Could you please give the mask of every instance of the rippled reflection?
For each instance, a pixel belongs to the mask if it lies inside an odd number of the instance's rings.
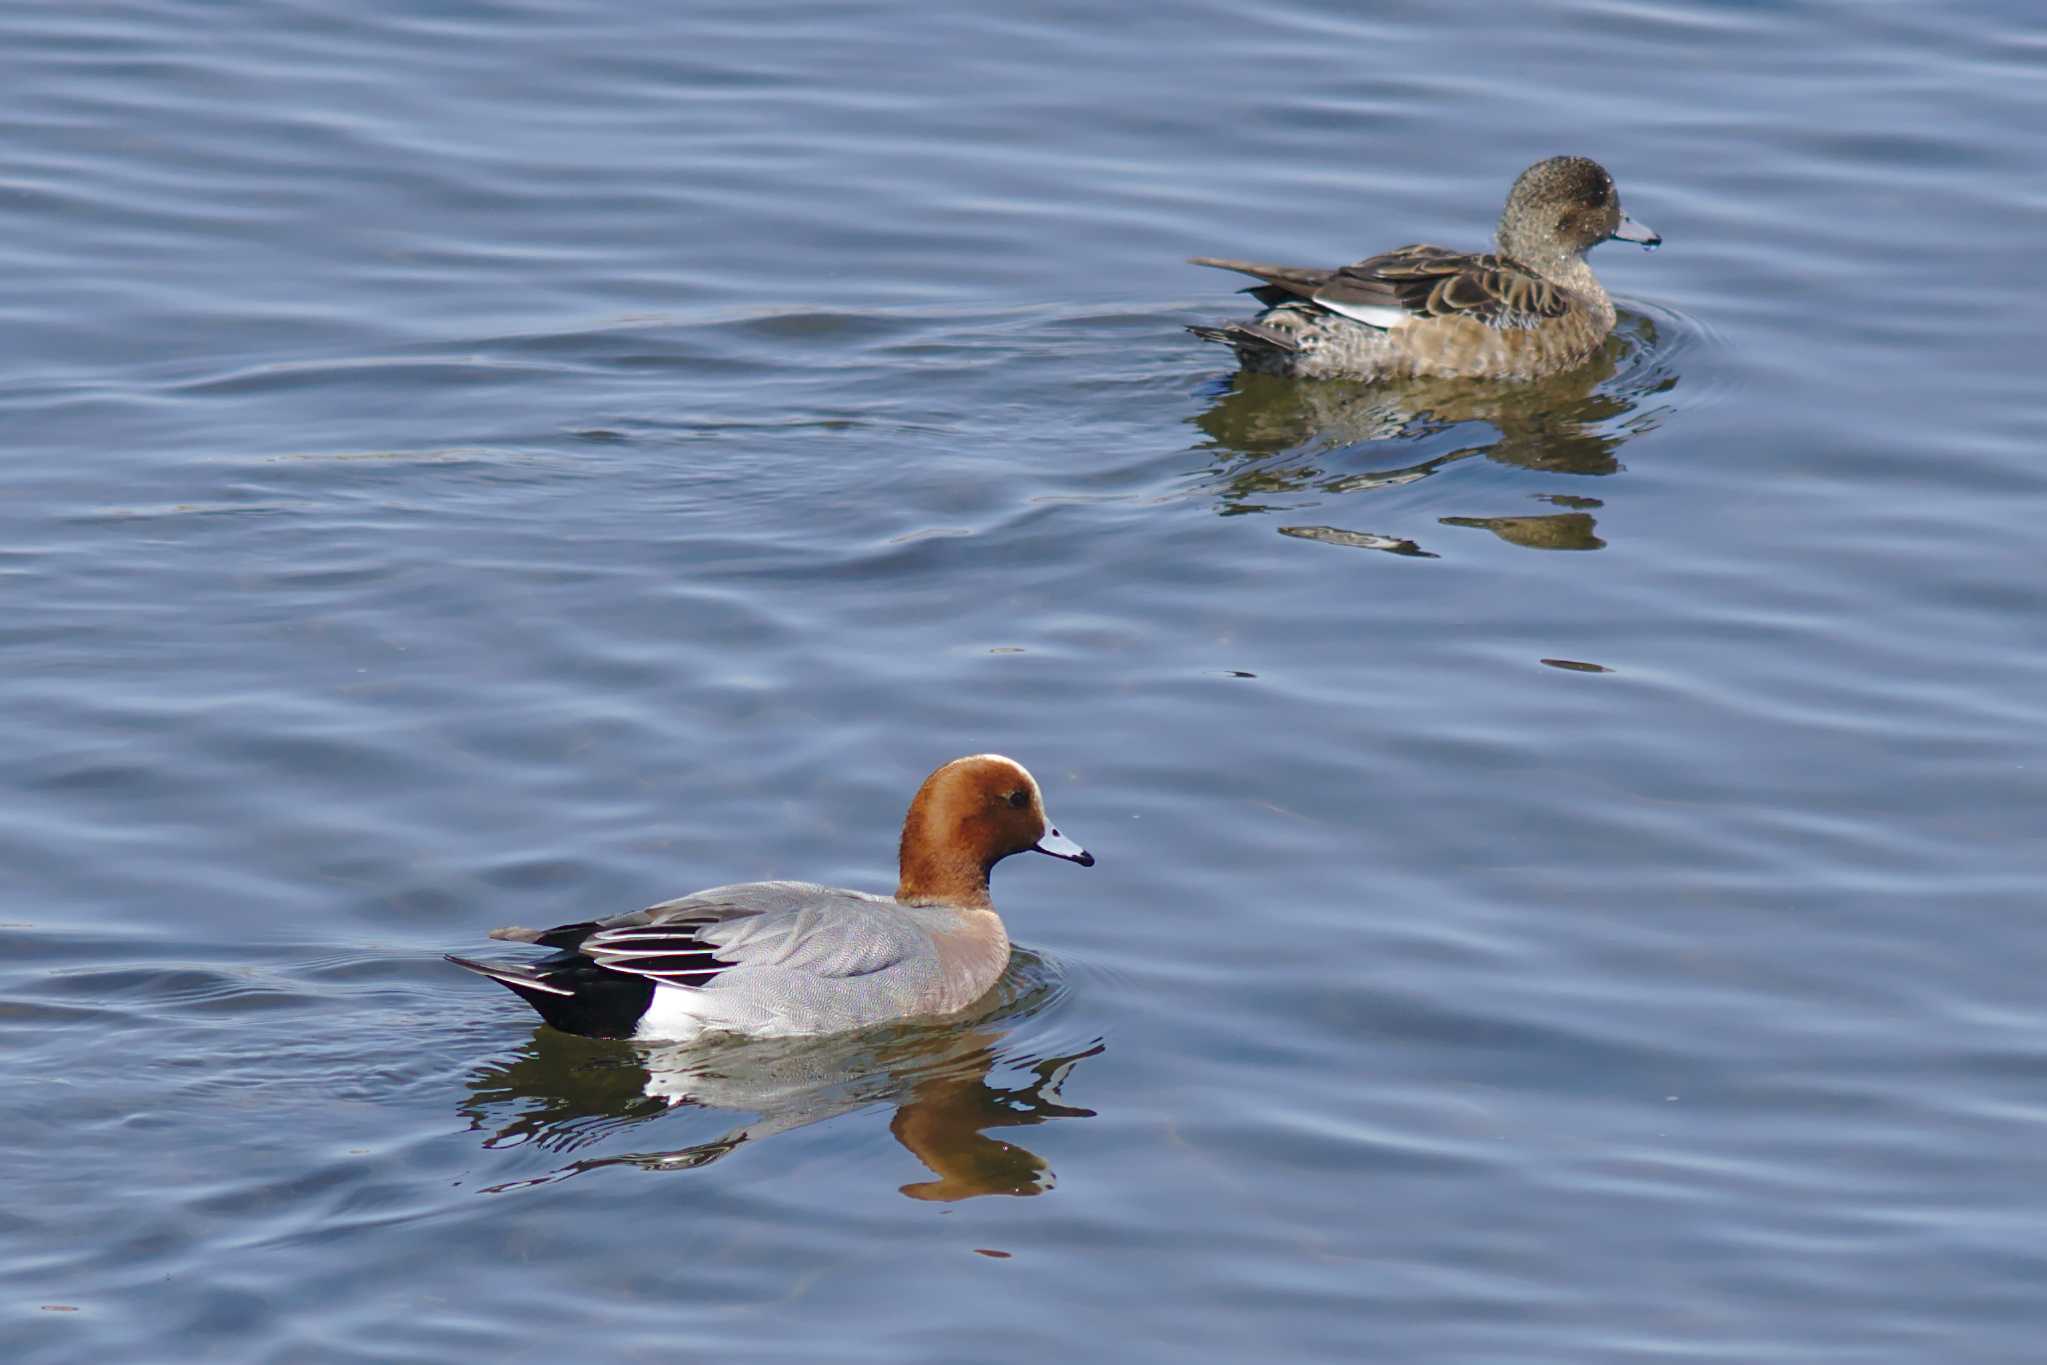
[[[1514,384],[1432,379],[1365,383],[1290,380],[1239,373],[1194,422],[1207,437],[1204,448],[1214,456],[1208,483],[1223,515],[1295,512],[1337,496],[1366,495],[1417,483],[1454,464],[1477,457],[1540,473],[1598,477],[1622,471],[1619,452],[1629,439],[1658,426],[1667,409],[1654,400],[1675,388],[1683,327],[1673,319],[1666,340],[1655,317],[1634,311],[1625,315],[1599,356],[1570,373]],[[1525,517],[1442,517],[1441,525],[1484,527],[1508,542],[1538,549],[1601,549],[1588,511]],[[1367,529],[1351,525],[1303,525],[1278,528],[1289,536],[1426,558],[1434,552],[1380,524]],[[1598,507],[1598,500],[1558,496],[1550,500],[1572,507]]]
[[[674,1045],[630,1044],[578,1038],[540,1027],[514,1057],[473,1074],[461,1112],[490,1148],[531,1145],[575,1159],[545,1174],[491,1185],[490,1193],[546,1182],[600,1167],[628,1166],[656,1172],[705,1167],[742,1146],[863,1108],[895,1105],[889,1131],[934,1177],[898,1187],[908,1198],[945,1202],[992,1194],[1035,1195],[1052,1187],[1053,1172],[1036,1153],[989,1135],[989,1130],[1093,1116],[1094,1111],[1065,1104],[1059,1090],[1075,1064],[1104,1050],[1100,1038],[1081,1046],[1036,1048],[1025,1025],[1059,996],[1058,984],[1037,959],[1020,954],[992,1007],[975,1020],[900,1024],[818,1039],[721,1039]],[[680,1111],[749,1113],[751,1120],[685,1144],[661,1149],[604,1150],[689,1119]]]
[[[1603,548],[1606,542],[1595,534],[1596,520],[1587,512],[1572,512],[1537,516],[1475,517],[1446,517],[1439,519],[1442,525],[1486,529],[1507,542],[1535,549],[1566,550],[1590,550]]]

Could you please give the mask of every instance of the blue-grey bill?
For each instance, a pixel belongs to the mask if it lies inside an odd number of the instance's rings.
[[[1611,239],[1625,241],[1639,244],[1646,250],[1652,251],[1661,245],[1662,240],[1659,234],[1652,229],[1623,214],[1618,226],[1611,235]]]
[[[1075,862],[1084,867],[1091,867],[1096,860],[1085,849],[1065,836],[1056,828],[1049,828],[1044,836],[1034,845],[1035,851]]]

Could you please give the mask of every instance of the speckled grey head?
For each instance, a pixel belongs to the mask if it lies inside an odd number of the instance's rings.
[[[1501,253],[1534,266],[1579,255],[1609,238],[1631,241],[1652,249],[1662,240],[1656,233],[1628,218],[1623,211],[1612,176],[1597,163],[1584,157],[1558,156],[1531,165],[1514,181],[1497,232]]]

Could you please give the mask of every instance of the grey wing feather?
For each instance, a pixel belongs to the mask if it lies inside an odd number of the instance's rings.
[[[884,970],[930,948],[922,935],[888,901],[799,883],[758,883],[739,888],[718,888],[612,920],[580,942],[578,949],[606,968],[672,985],[702,987],[730,968],[771,967],[815,977],[855,978]]]
[[[578,951],[587,940],[601,932],[631,927],[716,921],[732,917],[762,913],[768,906],[751,902],[760,898],[744,895],[764,887],[773,888],[797,885],[788,883],[762,883],[695,893],[641,909],[596,920],[572,923],[542,930],[513,926],[490,930],[489,938],[529,943]],[[743,893],[723,898],[718,893],[728,891]]]

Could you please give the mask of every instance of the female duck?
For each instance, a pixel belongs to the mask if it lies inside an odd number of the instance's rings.
[[[1532,379],[1574,367],[1592,357],[1617,320],[1614,307],[1584,258],[1590,247],[1614,238],[1654,249],[1661,237],[1626,216],[1609,172],[1587,158],[1566,156],[1539,161],[1516,178],[1498,225],[1496,254],[1467,254],[1432,245],[1413,244],[1336,269],[1318,269],[1199,257],[1191,263],[1238,271],[1265,282],[1245,290],[1269,307],[1254,320],[1188,328],[1197,336],[1231,345],[1245,371],[1296,377]]]
[[[559,1030],[592,1036],[684,1039],[709,1030],[764,1036],[830,1033],[912,1016],[950,1013],[971,1004],[992,986],[1008,964],[1010,942],[990,899],[988,877],[995,863],[1016,852],[1037,851],[1092,867],[1094,858],[1048,823],[1037,783],[1022,766],[1000,755],[981,754],[946,763],[925,779],[906,813],[899,850],[899,884],[893,899],[806,883],[779,881],[720,886],[624,915],[548,929],[498,928],[490,936],[559,950],[531,964],[485,963],[449,956],[447,960],[509,987]]]

